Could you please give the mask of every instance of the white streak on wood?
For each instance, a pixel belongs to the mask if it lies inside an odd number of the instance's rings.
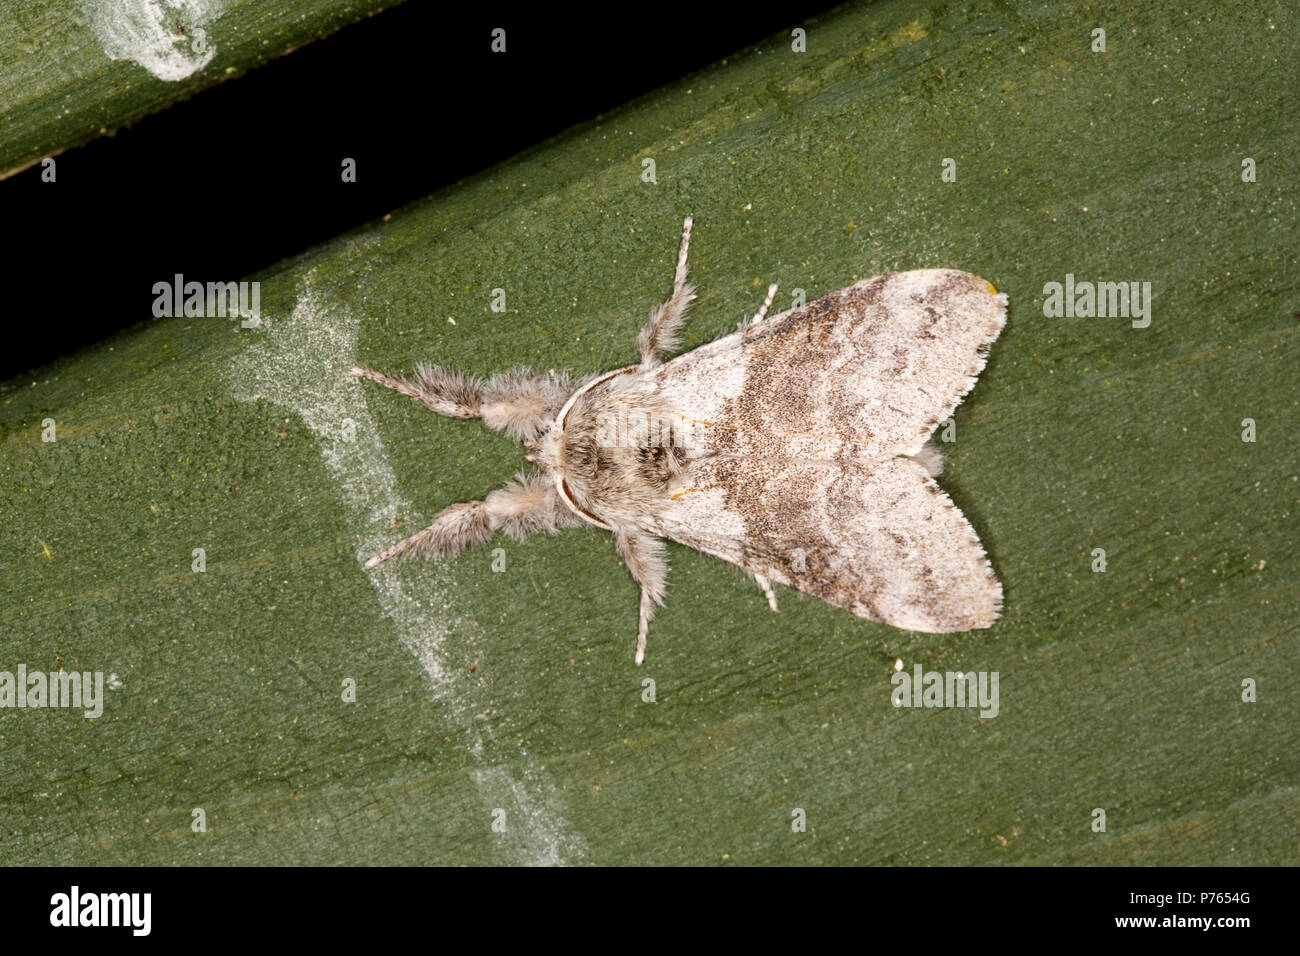
[[[360,568],[375,589],[384,614],[393,621],[403,646],[420,662],[434,697],[448,709],[452,721],[466,732],[469,753],[481,763],[492,734],[474,716],[481,704],[461,672],[449,666],[442,651],[443,640],[454,629],[474,624],[450,612],[451,599],[440,582],[417,593],[405,583],[401,566],[390,562],[365,570],[366,560],[392,542],[395,517],[412,515],[414,510],[402,495],[370,410],[362,383],[348,373],[355,361],[358,318],[315,289],[310,273],[289,319],[267,320],[226,374],[232,392],[239,401],[266,400],[297,414],[315,435],[323,461],[334,480],[349,523],[357,530],[353,549]],[[516,862],[532,865],[558,865],[584,853],[586,843],[565,820],[560,796],[544,771],[521,752],[518,773],[496,764],[470,772],[486,806],[482,824],[488,829],[491,809],[506,809],[508,827],[501,840]],[[349,418],[354,424],[351,439],[344,437],[343,424]]]

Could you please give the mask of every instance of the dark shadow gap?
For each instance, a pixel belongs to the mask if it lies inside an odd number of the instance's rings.
[[[2,381],[151,317],[152,285],[179,273],[197,281],[229,281],[245,277],[503,160],[547,138],[831,8],[833,4],[755,3],[738,12],[619,5],[616,18],[501,8],[448,10],[441,4],[412,0],[184,101],[127,129],[57,157],[57,184],[42,183],[40,164],[0,184],[0,206],[5,212],[9,343],[0,361]],[[507,29],[507,54],[491,53],[490,33],[497,25]],[[357,183],[341,183],[342,158],[358,160]],[[180,220],[187,228],[164,228]]]

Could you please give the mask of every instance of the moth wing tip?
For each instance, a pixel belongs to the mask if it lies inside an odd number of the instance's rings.
[[[1003,587],[990,568],[989,574],[992,584],[990,591],[991,605],[986,617],[976,626],[980,629],[989,629],[1001,618],[1003,611]]]

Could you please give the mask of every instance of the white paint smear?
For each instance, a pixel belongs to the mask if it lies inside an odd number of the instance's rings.
[[[226,376],[234,396],[241,401],[267,400],[299,416],[316,437],[322,459],[333,478],[349,524],[356,530],[355,552],[360,572],[368,576],[385,615],[393,621],[402,644],[420,662],[435,698],[449,708],[452,720],[469,731],[471,756],[481,762],[484,740],[473,719],[473,688],[465,686],[463,676],[447,667],[440,650],[443,639],[453,627],[469,625],[444,611],[449,602],[439,583],[417,595],[403,583],[400,566],[388,563],[364,570],[364,561],[393,543],[395,517],[412,515],[410,504],[403,497],[366,401],[363,384],[348,373],[356,359],[357,317],[317,292],[309,275],[289,320],[265,322],[260,330],[250,333],[250,347],[235,359]],[[518,862],[534,865],[558,865],[585,852],[585,843],[565,822],[558,793],[543,771],[521,752],[525,768],[518,779],[502,766],[484,767],[471,775],[488,808],[483,817],[484,828],[491,824],[490,810],[505,809],[507,828],[502,838]],[[350,441],[344,431],[347,420],[353,422]]]
[[[96,34],[106,54],[113,60],[130,60],[144,67],[158,79],[173,82],[185,79],[206,66],[215,54],[216,48],[206,30],[207,24],[221,16],[223,0],[81,0],[90,27]]]

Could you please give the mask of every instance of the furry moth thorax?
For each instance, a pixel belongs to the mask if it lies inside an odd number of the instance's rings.
[[[639,366],[632,366],[586,380],[567,400],[539,440],[528,444],[527,459],[541,466],[553,482],[557,496],[576,517],[591,525],[608,530],[620,525],[647,529],[648,522],[670,498],[669,486],[687,461],[687,449],[673,441],[671,407],[661,397],[640,387]],[[669,423],[660,431],[656,423]]]
[[[450,417],[476,418],[525,442],[527,460],[539,466],[483,499],[445,507],[429,526],[367,562],[414,554],[452,555],[502,532],[516,537],[586,524],[611,531],[617,551],[641,589],[636,662],[643,660],[649,621],[664,598],[667,538],[749,570],[776,611],[772,581],[795,588],[866,618],[917,631],[950,632],[990,626],[1001,611],[1001,588],[970,524],[934,480],[942,460],[927,440],[972,387],[1005,320],[1006,298],[977,276],[950,270],[925,270],[876,276],[768,318],[775,285],[754,319],[729,335],[661,364],[695,295],[685,273],[692,220],[686,219],[671,297],[651,313],[638,338],[641,363],[577,380],[519,369],[484,380],[434,366],[418,366],[414,380],[356,368],[354,374],[393,388]]]

